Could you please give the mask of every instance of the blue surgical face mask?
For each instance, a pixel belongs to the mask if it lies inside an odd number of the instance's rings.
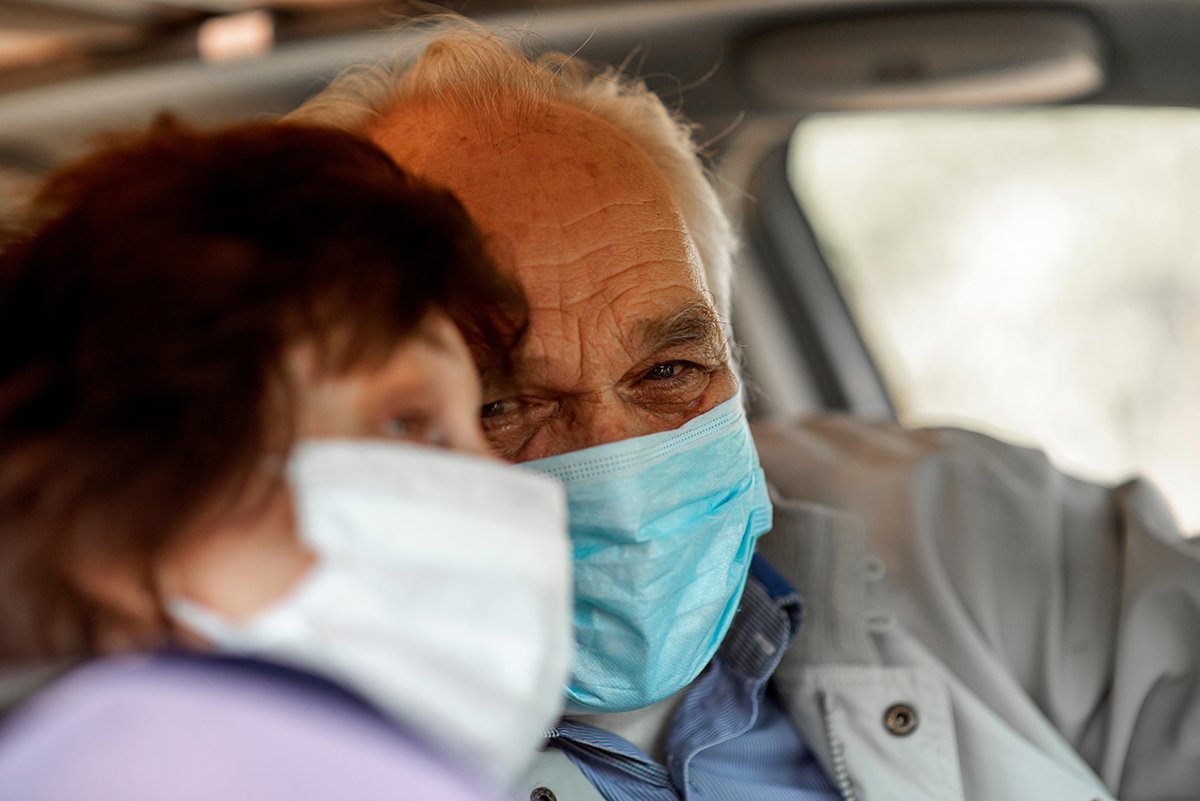
[[[771,527],[772,509],[739,395],[672,431],[629,439],[524,464],[560,479],[567,491],[574,558],[577,655],[567,693],[567,709],[576,712],[617,712],[646,707],[678,691],[694,679],[714,655],[733,618],[746,581],[756,538]]]

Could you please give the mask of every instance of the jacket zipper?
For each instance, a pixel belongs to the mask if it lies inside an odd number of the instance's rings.
[[[845,760],[843,744],[835,734],[832,719],[832,703],[827,695],[822,689],[816,692],[816,699],[821,712],[834,775],[834,781],[843,801],[858,801],[857,795],[851,782]]]

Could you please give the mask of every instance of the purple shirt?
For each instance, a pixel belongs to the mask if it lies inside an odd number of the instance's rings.
[[[273,666],[178,656],[142,654],[105,659],[82,666],[35,697],[0,728],[0,801],[215,801],[306,801],[310,799],[419,799],[496,801],[462,774],[356,698],[320,679]]]

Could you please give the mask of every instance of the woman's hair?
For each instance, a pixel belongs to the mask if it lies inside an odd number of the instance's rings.
[[[33,205],[34,229],[0,254],[0,636],[0,658],[95,653],[102,631],[130,622],[81,582],[82,565],[132,566],[165,625],[154,576],[156,560],[200,514],[243,491],[284,430],[289,444],[294,414],[285,362],[292,345],[311,344],[331,375],[381,360],[435,308],[455,318],[477,354],[502,358],[523,329],[525,309],[519,290],[496,273],[477,230],[455,198],[404,173],[377,147],[343,131],[296,124],[265,123],[200,134],[165,122],[147,134],[121,143],[51,176]]]

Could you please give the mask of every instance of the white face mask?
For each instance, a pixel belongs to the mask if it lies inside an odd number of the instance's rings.
[[[288,467],[301,539],[319,556],[315,567],[285,599],[238,625],[193,602],[178,600],[170,604],[173,616],[224,651],[261,656],[319,672],[355,690],[383,710],[454,757],[496,789],[505,788],[523,771],[558,713],[571,659],[571,568],[564,493],[554,480],[497,463],[455,453],[370,440],[321,440],[298,446]]]

